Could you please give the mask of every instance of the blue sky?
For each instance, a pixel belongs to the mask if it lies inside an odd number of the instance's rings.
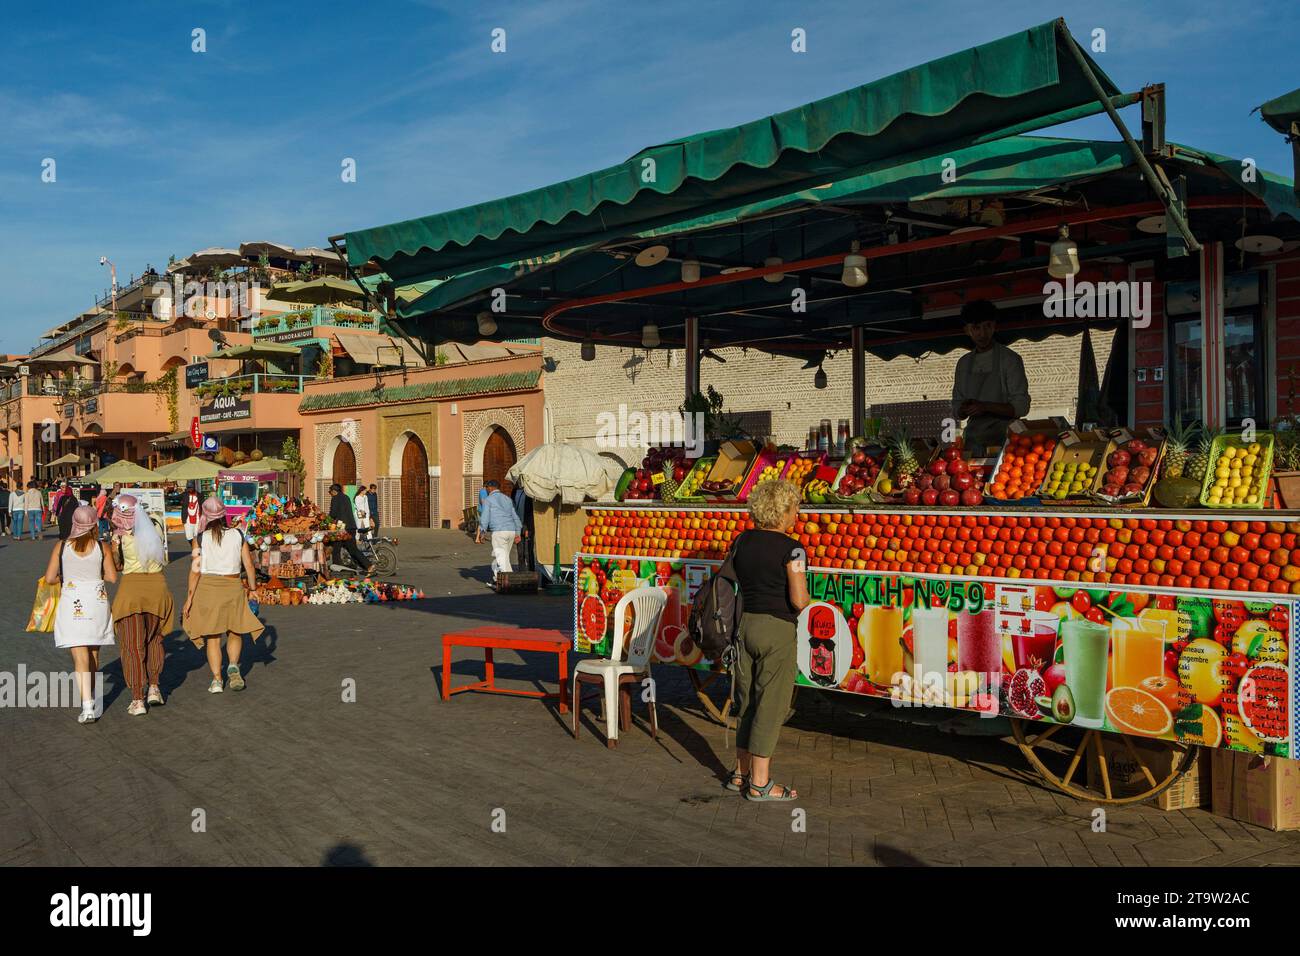
[[[1166,82],[1171,139],[1231,155],[1254,157],[1261,167],[1290,175],[1290,148],[1249,111],[1265,100],[1300,86],[1294,42],[1300,34],[1300,6],[1292,2],[1220,3],[1034,2],[721,2],[550,0],[535,3],[323,2],[222,2],[13,5],[0,38],[0,216],[0,352],[26,352],[43,331],[90,305],[109,283],[98,257],[112,258],[121,278],[203,247],[266,239],[298,245],[326,245],[326,236],[515,193],[616,163],[643,147],[680,135],[745,122],[1061,15],[1082,41],[1098,26],[1107,30],[1107,52],[1096,57],[1123,90]],[[1095,118],[1064,129],[1068,135],[1114,137],[1106,122]],[[808,53],[790,53],[792,28],[807,30]],[[41,162],[49,156],[57,161],[57,183],[41,183]],[[490,53],[490,33],[506,29],[507,53]],[[191,52],[191,30],[206,30],[207,53]],[[344,156],[357,161],[356,183],[339,178]],[[1123,115],[1136,128],[1136,110]]]

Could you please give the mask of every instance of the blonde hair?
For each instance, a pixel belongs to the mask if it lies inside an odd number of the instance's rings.
[[[748,509],[758,527],[764,529],[784,531],[784,521],[791,508],[797,507],[800,501],[800,490],[791,482],[779,479],[770,479],[758,483],[750,493],[748,501]]]

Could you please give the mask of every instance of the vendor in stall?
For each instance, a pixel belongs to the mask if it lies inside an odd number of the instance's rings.
[[[961,312],[965,332],[974,344],[974,349],[959,360],[956,367],[953,395],[954,417],[967,420],[963,431],[964,447],[976,456],[983,456],[989,447],[1003,445],[1010,422],[1028,414],[1031,402],[1023,360],[1015,351],[995,341],[997,307],[986,299],[966,302]]]

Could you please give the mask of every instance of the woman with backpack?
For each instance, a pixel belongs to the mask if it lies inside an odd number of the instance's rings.
[[[228,527],[225,505],[213,495],[203,502],[193,547],[187,597],[183,610],[183,627],[192,642],[205,652],[212,676],[208,691],[213,694],[223,692],[221,640],[225,637],[228,662],[225,672],[231,691],[242,691],[246,686],[239,667],[244,633],[255,640],[265,628],[249,608],[249,593],[255,586],[256,579],[250,551],[241,531]]]
[[[750,801],[791,801],[799,796],[795,790],[770,780],[770,763],[790,702],[796,676],[796,623],[800,612],[810,603],[806,580],[806,557],[798,542],[789,535],[798,517],[800,490],[791,482],[774,479],[757,484],[749,496],[748,507],[756,527],[739,535],[732,543],[733,566],[744,607],[737,636],[733,679],[736,683],[737,765],[724,787],[733,792],[742,792]]]
[[[167,562],[166,544],[146,509],[131,494],[120,494],[111,509],[112,552],[120,574],[120,584],[113,601],[112,612],[124,677],[133,698],[126,713],[132,716],[146,715],[150,706],[161,706],[165,703],[159,686],[164,660],[164,637],[173,627],[174,603],[163,572]]]
[[[80,723],[92,723],[98,718],[92,675],[99,671],[99,648],[114,644],[113,627],[106,584],[117,582],[117,572],[110,553],[96,541],[97,523],[94,509],[84,505],[74,510],[68,541],[60,540],[53,549],[44,576],[46,583],[62,583],[54,624],[54,646],[70,650],[81,702]]]

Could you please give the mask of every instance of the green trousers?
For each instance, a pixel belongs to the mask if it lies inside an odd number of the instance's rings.
[[[738,653],[734,678],[736,682],[737,746],[759,757],[772,757],[786,715],[789,710],[796,672],[796,645],[795,624],[770,615],[744,613],[741,620]]]

